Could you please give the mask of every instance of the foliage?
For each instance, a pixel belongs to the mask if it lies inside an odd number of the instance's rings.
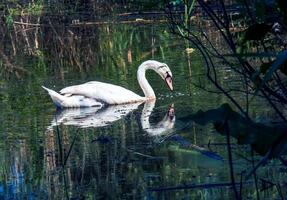
[[[119,0],[115,0],[111,2],[121,6],[119,8],[121,13],[122,12],[125,10],[128,11],[136,12],[153,11],[157,10],[164,9],[165,4],[165,0],[152,1],[150,0],[125,0],[123,1]],[[179,2],[182,0],[176,0],[174,2]]]
[[[209,18],[212,23],[209,28],[220,33],[217,37],[222,39],[228,47],[224,53],[216,47],[218,46],[211,38],[214,36],[201,28],[196,32],[191,24],[186,24],[186,18],[191,19],[194,14],[191,12],[179,19],[170,11],[170,16],[172,27],[172,31],[190,42],[198,48],[206,63],[207,69],[207,77],[213,82],[215,86],[229,98],[244,115],[248,117],[248,105],[252,99],[247,98],[249,93],[255,96],[260,92],[282,120],[286,121],[281,110],[277,108],[276,101],[287,105],[287,98],[286,77],[282,77],[279,73],[285,74],[286,57],[284,48],[287,44],[286,33],[283,27],[287,26],[284,20],[285,13],[285,9],[282,9],[283,2],[279,1],[238,1],[240,6],[237,6],[236,15],[243,16],[232,21],[232,13],[229,14],[228,8],[235,9],[229,6],[228,1],[220,1],[209,4],[202,0],[198,0],[197,4],[201,9]],[[232,71],[242,77],[242,86],[246,88],[245,93],[246,96],[245,109],[240,104],[228,91],[229,89],[222,85],[217,75],[221,68],[214,63],[221,62]],[[245,23],[243,32],[240,26],[243,17]],[[233,58],[226,58],[225,54],[233,54]],[[212,10],[216,6],[220,8],[220,12]],[[193,9],[193,4],[187,8]],[[202,19],[200,23],[206,23]],[[247,55],[253,54],[252,58]],[[185,6],[189,6],[185,1]]]
[[[24,16],[37,17],[41,16],[43,13],[43,0],[39,0],[33,1],[30,3],[26,5],[22,5],[20,2],[22,1],[18,1],[16,0],[7,5],[7,8],[5,12],[6,13],[4,17],[5,17],[5,21],[8,27],[10,28],[13,26],[14,22],[14,20],[20,16]]]
[[[8,16],[14,17],[22,15],[38,16],[42,15],[43,7],[44,7],[43,0],[36,0],[38,1],[33,1],[30,3],[26,5],[22,5],[18,2],[17,1],[12,4],[8,5],[8,10],[7,8],[8,14]]]
[[[216,88],[218,93],[223,94],[229,99],[241,114],[236,113],[226,104],[219,108],[204,112],[200,111],[193,115],[189,115],[187,119],[203,124],[212,121],[216,131],[226,136],[230,177],[235,199],[245,199],[242,195],[242,187],[236,187],[236,174],[241,174],[240,185],[253,177],[257,185],[259,167],[268,163],[268,159],[277,158],[286,166],[286,161],[282,156],[286,154],[286,114],[284,110],[287,103],[287,81],[286,77],[287,55],[286,48],[287,44],[286,29],[286,1],[264,1],[256,0],[250,1],[240,0],[236,6],[228,1],[221,0],[212,2],[201,0],[197,0],[197,13],[193,13],[187,17],[191,19],[192,15],[203,16],[193,20],[187,25],[184,14],[179,17],[175,15],[171,9],[168,11],[172,32],[191,43],[201,55],[205,64],[206,76]],[[253,165],[250,170],[239,170],[234,168],[235,164],[233,161],[234,151],[231,147],[231,136],[237,138],[239,143],[250,144],[251,148],[263,156],[259,162],[252,161]],[[270,125],[271,118],[267,123],[256,123],[251,120],[250,104],[257,98],[262,98],[262,104],[271,109],[277,114],[272,120],[276,120],[277,125]],[[254,198],[260,199],[261,191],[257,187]],[[286,190],[286,185],[276,191],[277,195],[284,199],[281,193],[281,189]],[[267,181],[275,185],[269,178]],[[237,98],[240,93],[242,98]],[[236,79],[233,77],[241,77]]]
[[[0,188],[11,185],[20,190],[16,195],[8,193],[4,198],[0,190],[0,198],[25,199],[28,192],[32,190],[37,198],[61,199],[66,195],[67,199],[78,199],[108,196],[112,199],[142,198],[145,194],[148,198],[159,197],[157,193],[148,194],[156,190],[169,190],[168,197],[173,199],[180,198],[231,198],[232,194],[221,189],[211,188],[213,184],[200,184],[205,182],[229,180],[230,176],[226,162],[228,158],[226,146],[230,148],[230,142],[223,146],[224,138],[216,136],[209,126],[202,132],[202,126],[211,121],[220,134],[234,136],[241,143],[256,145],[254,149],[263,155],[274,147],[274,142],[279,134],[275,132],[274,128],[285,133],[280,124],[254,123],[249,118],[254,112],[256,117],[261,117],[261,112],[250,106],[250,95],[257,95],[272,103],[280,103],[280,97],[284,98],[285,79],[279,80],[275,73],[286,74],[286,52],[269,27],[267,7],[255,2],[256,20],[246,19],[246,10],[240,12],[238,21],[244,22],[244,32],[237,25],[237,21],[229,21],[223,13],[225,6],[220,4],[215,6],[223,9],[214,15],[208,4],[201,1],[202,10],[198,10],[198,1],[170,1],[171,15],[175,11],[184,14],[170,17],[176,22],[173,32],[192,42],[192,49],[189,44],[174,38],[165,28],[154,26],[134,26],[113,24],[94,26],[71,24],[69,20],[64,20],[66,24],[62,24],[58,19],[69,14],[69,19],[83,17],[86,21],[94,18],[84,18],[85,14],[98,11],[89,0],[80,5],[79,1],[66,1],[53,5],[43,5],[39,0],[39,5],[25,4],[9,0],[9,9],[6,13],[6,23],[14,29],[6,30],[5,24],[0,27],[2,44],[0,61],[1,77],[0,88],[1,110],[3,114],[0,118],[3,122],[0,127],[1,147],[0,161],[5,164],[1,167]],[[79,129],[69,126],[61,126],[58,133],[46,127],[54,117],[54,111],[50,101],[38,85],[47,84],[60,86],[97,79],[119,83],[134,90],[139,88],[132,82],[136,80],[135,67],[141,61],[149,58],[164,60],[173,68],[177,91],[184,91],[185,96],[177,97],[177,92],[166,98],[162,92],[158,102],[176,101],[176,112],[180,115],[189,114],[188,120],[192,120],[192,128],[186,127],[176,135],[166,138],[167,142],[152,146],[153,142],[138,126],[138,110],[123,120],[103,129]],[[216,87],[230,99],[245,116],[240,115],[225,104],[219,108],[189,115],[191,111],[214,106],[226,101],[218,92],[206,95],[204,91],[194,86],[189,80],[196,80],[204,71]],[[112,1],[118,5],[122,2],[127,2],[126,10],[143,11],[164,8],[162,1],[125,1]],[[243,144],[244,151],[236,151],[235,165],[237,169],[242,169],[242,163],[248,163],[244,168],[254,166],[253,153]],[[13,73],[20,65],[31,72],[22,80],[8,79],[4,72],[8,65]],[[260,182],[262,177],[285,181],[281,172],[273,173],[275,160],[271,165],[264,166],[266,170],[260,173]],[[256,198],[253,184],[250,188],[249,182],[241,182],[240,186],[250,198]],[[279,157],[287,153],[278,148],[266,157]],[[241,83],[240,89],[234,93],[232,79],[241,77],[236,83]],[[200,87],[208,89],[212,87],[200,76]],[[274,197],[279,195],[275,189],[261,193]],[[25,23],[33,23],[33,26],[16,25],[21,19]],[[46,11],[50,9],[61,16],[51,16]],[[219,27],[207,25],[211,22],[220,22]],[[199,20],[195,16],[205,12],[206,15]],[[201,145],[218,150],[216,154]],[[206,69],[202,69],[201,60],[205,61]],[[229,31],[233,28],[238,28],[237,33]],[[285,15],[281,8],[279,18]],[[200,135],[200,142],[195,134],[199,131]],[[214,17],[215,21],[206,18],[210,15]],[[230,182],[223,187],[233,187]],[[242,174],[235,174],[238,181]],[[258,24],[262,25],[264,30],[259,30]],[[232,149],[239,148],[232,143]],[[101,142],[101,138],[106,138],[106,142]],[[259,38],[258,30],[263,32]],[[197,57],[201,52],[202,60]],[[227,48],[222,48],[223,41]],[[192,64],[187,68],[187,61]],[[38,26],[39,21],[45,25]],[[190,54],[196,46],[195,53]],[[278,143],[284,147],[285,142]],[[13,166],[20,170],[15,172]],[[63,160],[66,166],[60,165]],[[282,169],[281,162],[277,167]],[[159,188],[159,184],[167,187]],[[96,1],[102,3],[110,1]],[[244,0],[241,5],[244,9]],[[157,113],[156,118],[162,113]],[[201,146],[192,145],[197,143]]]

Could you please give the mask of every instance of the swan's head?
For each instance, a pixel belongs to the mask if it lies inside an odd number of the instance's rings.
[[[152,69],[157,72],[160,76],[166,83],[170,90],[173,91],[173,84],[172,73],[170,69],[167,64],[163,63],[153,60],[147,60],[149,61],[145,61],[143,64],[148,66],[149,69]]]
[[[157,71],[156,71],[166,83],[170,90],[173,91],[173,84],[172,73],[170,69],[167,65],[168,64],[162,63],[160,63],[162,64],[157,67]]]

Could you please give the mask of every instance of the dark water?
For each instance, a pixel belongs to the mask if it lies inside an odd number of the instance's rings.
[[[187,55],[188,44],[171,35],[165,25],[148,25],[142,26],[114,25],[83,29],[71,29],[76,36],[60,35],[64,41],[65,47],[48,34],[50,29],[41,38],[43,48],[39,50],[38,57],[18,55],[17,62],[19,66],[24,66],[32,72],[19,79],[0,80],[1,115],[0,134],[0,199],[233,199],[236,195],[231,183],[230,168],[231,161],[234,173],[236,190],[246,199],[281,199],[279,187],[283,195],[287,169],[278,159],[273,159],[256,171],[256,175],[245,180],[245,176],[262,157],[267,152],[258,147],[252,149],[250,144],[257,144],[258,133],[246,125],[244,119],[236,118],[231,125],[231,138],[229,146],[226,137],[218,126],[216,131],[212,123],[222,118],[221,109],[202,115],[199,110],[207,111],[218,108],[224,103],[228,103],[227,98],[221,94],[207,92],[197,87],[193,83],[199,84],[209,90],[215,90],[204,74],[204,66],[197,52]],[[105,108],[100,111],[93,109],[77,109],[56,111],[49,97],[39,86],[43,85],[58,90],[65,86],[96,80],[117,84],[142,94],[136,79],[136,72],[138,64],[149,59],[154,59],[167,63],[173,72],[174,80],[174,92],[169,91],[162,80],[153,72],[148,72],[147,77],[155,91],[158,100],[154,103]],[[258,122],[274,116],[260,101],[255,100],[250,108],[252,119]],[[224,84],[236,84],[236,78],[223,68],[221,76]],[[243,103],[245,97],[238,94],[238,101]],[[265,134],[264,142],[270,140],[268,133]],[[284,141],[282,147],[280,155],[284,155]],[[264,127],[258,130],[276,130]],[[232,150],[232,160],[230,161],[229,150]],[[244,180],[240,188],[240,181],[243,176]],[[238,145],[240,138],[246,139]],[[172,114],[172,104],[175,115]]]

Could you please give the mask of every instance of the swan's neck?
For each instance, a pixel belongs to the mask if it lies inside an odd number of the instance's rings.
[[[155,99],[156,97],[154,92],[152,88],[148,82],[145,76],[145,73],[147,69],[151,69],[155,70],[153,68],[147,65],[142,64],[142,65],[139,66],[137,73],[137,78],[140,86],[144,93],[145,97],[145,98],[150,99]]]
[[[149,118],[154,108],[155,104],[155,100],[151,100],[153,101],[148,101],[146,102],[142,111],[141,118],[141,123],[142,127],[144,130],[148,131],[149,128],[150,130],[150,125]]]

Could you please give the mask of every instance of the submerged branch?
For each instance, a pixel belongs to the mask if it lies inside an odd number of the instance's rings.
[[[188,184],[176,186],[164,187],[154,188],[150,188],[149,191],[154,192],[161,192],[175,190],[192,189],[205,189],[221,187],[232,187],[233,184],[231,183],[227,182],[229,183],[220,183],[202,184],[197,185],[193,184]],[[240,186],[241,183],[239,182],[235,183],[233,185]],[[250,181],[246,182],[244,183],[246,184],[252,184],[252,182]]]

